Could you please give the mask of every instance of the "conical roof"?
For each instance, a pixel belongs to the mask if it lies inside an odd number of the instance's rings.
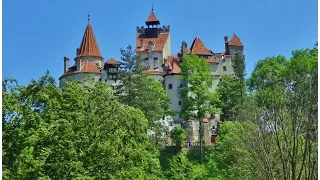
[[[146,25],[156,25],[160,24],[160,22],[155,15],[154,11],[152,10],[147,20],[146,21]]]
[[[88,24],[85,31],[84,35],[82,39],[77,56],[89,56],[102,57],[99,49],[98,44],[95,37],[92,27],[90,23],[88,23]]]

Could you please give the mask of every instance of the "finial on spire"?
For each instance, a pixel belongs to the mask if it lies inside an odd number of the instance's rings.
[[[153,1],[152,3],[152,12],[153,10]]]
[[[88,12],[88,25],[90,22],[90,14]]]

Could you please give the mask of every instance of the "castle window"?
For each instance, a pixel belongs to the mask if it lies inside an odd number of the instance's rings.
[[[180,106],[182,104],[180,100],[179,102],[178,102]]]
[[[227,71],[227,67],[225,66],[223,66],[223,71]]]
[[[168,87],[168,89],[172,89],[172,84],[169,84]]]
[[[117,68],[110,68],[109,71],[110,72],[112,73],[117,72]]]
[[[154,60],[158,60],[157,56],[156,58],[155,56]]]
[[[99,81],[101,81],[101,78],[99,78]]]
[[[179,118],[182,118],[182,113],[179,113]]]
[[[146,58],[143,60],[148,61],[148,58]]]
[[[183,86],[183,84],[180,84],[180,88],[184,87]]]

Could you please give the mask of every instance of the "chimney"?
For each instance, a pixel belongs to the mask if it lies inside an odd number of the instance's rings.
[[[143,43],[143,39],[140,39],[140,49],[144,49]]]
[[[149,68],[152,69],[153,69],[154,65],[153,64],[153,59],[151,59],[152,57],[152,53],[154,45],[152,41],[150,40],[148,43],[148,52],[149,64]]]
[[[228,53],[228,36],[224,36],[225,45],[225,49],[227,55]]]
[[[79,58],[78,57],[76,61],[77,67],[77,71],[80,71],[81,65],[82,60]]]
[[[187,55],[187,44],[184,40],[182,43],[181,49],[181,53],[182,57],[186,55]]]
[[[77,48],[76,51],[76,56],[78,56],[79,52],[79,48]]]
[[[69,68],[69,61],[70,59],[69,58],[65,56],[63,59],[64,59],[64,72],[66,72]]]
[[[152,51],[154,46],[153,42],[150,40],[148,43],[148,49]]]

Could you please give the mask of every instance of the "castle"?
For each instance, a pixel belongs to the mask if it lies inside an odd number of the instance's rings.
[[[145,23],[147,27],[136,27],[136,54],[142,58],[144,66],[149,68],[143,72],[163,82],[164,88],[170,98],[170,108],[176,115],[172,117],[174,126],[181,126],[184,122],[180,113],[183,100],[179,93],[180,89],[186,87],[187,83],[180,80],[179,75],[181,71],[179,62],[183,56],[190,54],[196,55],[207,60],[210,66],[213,79],[213,85],[209,90],[214,91],[218,84],[221,76],[227,74],[234,75],[231,60],[232,56],[237,52],[243,54],[243,45],[235,33],[230,40],[225,35],[224,40],[225,50],[222,52],[213,52],[205,46],[199,37],[195,37],[189,49],[185,40],[181,44],[181,50],[175,55],[171,54],[170,26],[164,26],[160,27],[160,22],[152,9],[151,13]],[[73,65],[69,67],[70,59],[64,56],[64,73],[59,79],[61,84],[62,80],[70,78],[75,79],[79,79],[84,78],[89,75],[94,77],[96,81],[106,82],[111,85],[117,83],[117,74],[120,62],[111,57],[104,63],[104,59],[100,52],[93,30],[92,26],[89,21],[86,28],[79,48],[77,48],[76,54]],[[188,121],[186,126],[192,137],[188,137],[188,140],[197,139],[198,126],[196,122]],[[208,130],[205,136],[210,136],[215,134],[216,122],[212,119],[203,119]],[[168,127],[170,132],[171,127]]]

